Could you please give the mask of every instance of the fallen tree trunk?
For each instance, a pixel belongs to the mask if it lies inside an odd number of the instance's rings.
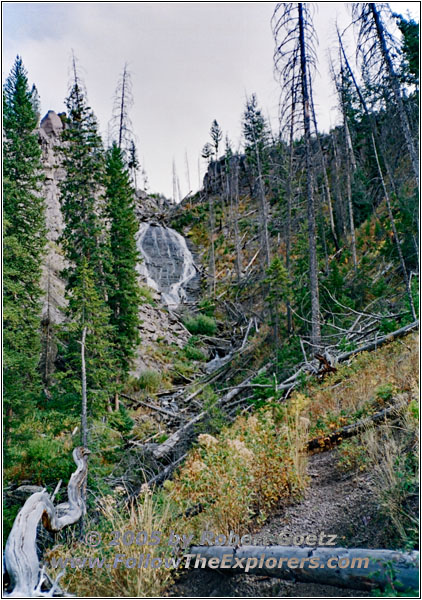
[[[410,332],[419,328],[419,320],[405,326],[397,330],[379,338],[367,343],[356,349],[348,352],[346,352],[337,356],[337,362],[343,362],[358,353],[366,351],[370,351],[374,350],[378,348],[386,342],[390,342]]]
[[[200,413],[172,434],[166,441],[161,444],[154,450],[153,454],[156,459],[160,459],[169,454],[181,440],[185,438],[196,424],[206,417],[209,411],[208,409]],[[242,391],[252,379],[267,369],[267,364],[257,372],[249,377],[236,387],[232,389],[225,395],[221,398],[217,400],[213,406],[220,406],[229,402]]]
[[[392,550],[376,549],[353,549],[324,547],[318,548],[289,546],[195,546],[190,548],[190,561],[186,565],[233,574],[256,574],[303,582],[326,584],[344,588],[363,590],[384,589],[389,586],[398,591],[418,589],[419,575],[418,566],[420,553],[416,551],[406,553]]]
[[[387,342],[390,342],[409,333],[414,330],[418,329],[419,325],[419,320],[412,323],[386,335],[365,344],[354,350],[343,353],[335,357],[333,365],[345,361],[359,353],[366,351],[370,351],[378,349],[382,345]],[[302,366],[298,371],[277,386],[278,391],[288,390],[296,386],[302,373],[306,372],[306,366]],[[312,367],[312,363],[308,363],[308,368]],[[315,369],[315,373],[317,373],[319,369]]]
[[[57,532],[69,525],[76,523],[86,513],[86,507],[84,497],[84,489],[86,484],[88,455],[90,454],[88,449],[80,447],[74,449],[73,456],[77,468],[70,478],[68,486],[68,502],[62,503],[55,507],[50,496],[45,490],[32,494],[26,501],[16,518],[6,544],[4,556],[5,569],[10,578],[12,590],[6,595],[11,598],[34,597],[40,597],[44,595],[53,595],[51,589],[48,594],[40,591],[45,578],[44,570],[40,568],[36,542],[38,525],[41,520],[44,527],[51,532]],[[53,588],[57,589],[57,585],[53,583]]]
[[[404,406],[404,402],[399,404],[390,406],[378,412],[367,418],[345,426],[325,436],[320,436],[309,441],[306,447],[308,451],[324,448],[325,449],[330,449],[335,444],[339,443],[343,440],[354,436],[363,431],[370,425],[376,424],[384,420],[384,419],[394,417],[399,409]]]
[[[158,412],[170,417],[174,419],[184,420],[185,418],[184,416],[174,412],[169,411],[163,408],[151,403],[140,400],[135,399],[125,394],[121,393],[120,396],[131,401],[135,404],[135,407],[142,406]]]

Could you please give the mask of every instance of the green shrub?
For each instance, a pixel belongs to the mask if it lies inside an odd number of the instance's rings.
[[[158,372],[152,369],[147,369],[141,373],[138,380],[140,389],[144,390],[151,393],[157,392],[160,387],[162,382],[162,375]]]
[[[139,289],[142,303],[145,304],[149,304],[152,306],[156,306],[156,304],[153,298],[153,293],[152,289],[147,286],[142,285]]]
[[[124,434],[129,433],[132,429],[134,425],[134,422],[127,412],[124,406],[120,405],[119,407],[119,411],[112,413],[108,416],[108,421],[112,428]]]
[[[210,299],[207,298],[203,300],[198,304],[199,311],[209,317],[214,317],[215,307],[215,303]]]
[[[196,336],[192,336],[184,348],[183,351],[185,355],[189,360],[202,361],[208,360],[204,351],[197,347],[198,339]]]
[[[376,397],[385,401],[389,400],[393,397],[394,390],[393,386],[390,383],[386,383],[381,385],[376,388],[375,393]]]
[[[209,335],[211,336],[215,334],[217,330],[217,324],[214,318],[208,316],[203,314],[199,314],[201,315],[188,317],[184,320],[184,324],[188,331],[193,334],[204,335]]]

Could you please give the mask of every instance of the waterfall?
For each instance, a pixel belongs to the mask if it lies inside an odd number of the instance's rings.
[[[196,277],[198,272],[192,254],[187,246],[185,238],[173,229],[165,226],[146,223],[141,223],[136,236],[137,248],[143,260],[138,266],[138,272],[145,277],[147,284],[154,289],[161,292],[163,301],[170,307],[175,307],[188,299],[186,286]]]

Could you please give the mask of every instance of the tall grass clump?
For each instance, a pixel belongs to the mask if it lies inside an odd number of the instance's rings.
[[[149,393],[153,393],[159,390],[161,386],[162,382],[162,376],[159,372],[152,369],[147,369],[141,373],[138,379],[139,388]]]

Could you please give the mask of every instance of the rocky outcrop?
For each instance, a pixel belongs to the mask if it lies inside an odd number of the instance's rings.
[[[46,116],[42,119],[39,130],[39,137],[42,150],[42,160],[45,178],[42,191],[45,202],[47,234],[47,253],[44,261],[41,285],[45,293],[42,311],[43,322],[58,323],[62,322],[64,318],[63,309],[66,303],[64,295],[65,285],[60,273],[65,267],[64,257],[58,242],[64,226],[60,200],[59,182],[65,178],[65,172],[60,163],[60,147],[61,141],[60,136],[63,129],[63,124],[59,116],[53,111],[49,111]]]
[[[170,345],[175,344],[181,348],[190,336],[176,316],[164,309],[163,305],[166,295],[170,294],[172,298],[178,297],[175,291],[180,292],[180,298],[191,298],[199,284],[199,278],[195,269],[192,256],[187,248],[184,238],[164,225],[170,211],[171,204],[163,196],[150,196],[142,191],[138,191],[135,200],[136,214],[141,224],[140,228],[155,230],[162,228],[162,244],[148,244],[151,257],[150,265],[157,283],[148,278],[144,265],[139,266],[140,284],[148,284],[155,289],[153,306],[147,302],[140,307],[141,325],[140,329],[141,341],[133,367],[133,374],[137,375],[147,367],[155,367],[151,357],[154,353],[154,345],[164,342]],[[47,230],[47,245],[43,268],[41,284],[44,294],[42,306],[42,324],[44,339],[44,347],[41,365],[46,381],[54,368],[56,349],[54,339],[53,326],[64,321],[66,304],[65,293],[65,281],[62,275],[66,263],[60,243],[60,239],[64,226],[60,196],[60,182],[64,179],[66,174],[61,164],[61,135],[64,125],[62,119],[53,111],[49,111],[42,120],[38,131],[39,139],[42,150],[42,159],[45,178],[41,192],[44,198]]]

